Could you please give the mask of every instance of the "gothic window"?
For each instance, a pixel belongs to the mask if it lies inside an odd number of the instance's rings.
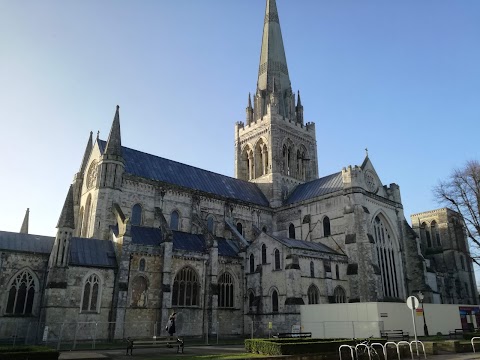
[[[280,251],[277,249],[275,249],[274,254],[275,266],[275,270],[280,270],[281,266],[280,261]]]
[[[255,269],[254,259],[254,255],[252,253],[249,258],[249,265],[250,273],[254,273]]]
[[[329,218],[326,215],[323,220],[323,227],[324,237],[330,236],[331,235],[330,222]]]
[[[431,236],[432,244],[434,241],[436,246],[441,246],[439,233],[438,231],[438,227],[436,221],[432,221],[431,226]]]
[[[283,174],[287,174],[288,172],[288,168],[287,153],[287,149],[286,145],[284,145],[282,150],[283,168]]]
[[[132,225],[141,225],[142,221],[142,208],[140,204],[135,204],[132,209],[131,222]]]
[[[243,227],[242,223],[238,222],[236,226],[238,232],[242,235],[243,235]]]
[[[311,278],[315,277],[314,267],[314,263],[312,260],[310,263],[310,277],[313,277]]]
[[[6,314],[17,315],[27,315],[32,314],[36,288],[35,280],[31,272],[27,270],[23,270],[12,281],[9,289],[6,310],[5,309]]]
[[[402,271],[401,268],[401,263],[398,259],[399,250],[397,242],[395,240],[393,233],[383,217],[376,216],[373,223],[374,227],[375,243],[375,249],[378,266],[380,267],[381,277],[383,288],[383,293],[384,297],[393,297],[397,298],[402,296],[402,289],[400,279],[399,277]]]
[[[425,231],[425,232],[427,244],[428,247],[432,247],[432,244],[430,232],[427,228]]]
[[[99,312],[100,288],[100,281],[98,275],[92,273],[86,280],[84,284],[83,291],[82,303],[81,308],[83,312]]]
[[[266,233],[267,232],[267,228],[265,227],[266,226],[262,227],[262,232]]]
[[[96,160],[93,160],[89,167],[87,174],[87,179],[86,184],[88,189],[90,189],[94,187],[96,182],[98,168]]]
[[[263,139],[260,139],[256,145],[255,148],[255,155],[254,153],[255,164],[254,168],[255,172],[254,176],[255,178],[260,177],[266,174],[267,174],[268,162],[268,152],[267,147]]]
[[[312,283],[308,289],[307,296],[308,294],[308,304],[318,304],[319,302],[319,293],[318,288],[314,285]]]
[[[200,288],[197,274],[191,267],[185,267],[179,271],[175,277],[173,285],[172,300],[172,306],[179,306],[194,307],[199,306],[199,298]]]
[[[331,264],[329,260],[325,260],[324,263],[324,269],[325,273],[331,273]]]
[[[92,205],[91,204],[91,194],[89,194],[87,198],[87,199],[85,207],[85,212],[83,221],[83,225],[81,235],[81,237],[87,237],[88,232],[89,220],[90,222],[91,209]]]
[[[253,292],[250,292],[249,295],[249,309],[252,310],[252,308],[254,305],[254,303],[255,297]]]
[[[340,279],[339,265],[337,264],[335,265],[336,275],[336,279]]]
[[[141,258],[143,259],[140,259],[139,264],[139,271],[145,271],[146,263],[145,259]]]
[[[423,222],[420,226],[420,237],[421,241],[423,244],[428,246],[426,236],[426,230],[427,226],[425,222]]]
[[[214,218],[211,216],[210,215],[207,219],[207,228],[210,233],[213,233],[214,231]]]
[[[278,302],[278,294],[276,290],[275,289],[272,293],[272,310],[273,312],[277,312],[279,311]]]
[[[346,295],[345,291],[341,286],[337,286],[334,291],[334,299],[335,303],[345,303],[346,301]]]
[[[146,279],[142,276],[139,276],[133,280],[132,285],[131,306],[134,307],[146,307],[147,303],[147,283]]]
[[[170,229],[175,230],[179,230],[179,215],[178,211],[174,211],[171,213],[170,222]]]
[[[262,264],[266,264],[267,262],[267,254],[266,245],[264,244],[262,244]]]
[[[78,235],[79,237],[83,234],[81,234],[83,222],[84,212],[84,207],[82,206],[80,210],[79,216],[77,221],[78,221],[76,229],[78,229]]]
[[[289,229],[289,238],[294,239],[295,239],[295,226],[291,223],[290,222]]]
[[[218,307],[227,308],[234,308],[234,283],[232,275],[226,272],[221,275],[218,282],[219,289],[218,300]]]

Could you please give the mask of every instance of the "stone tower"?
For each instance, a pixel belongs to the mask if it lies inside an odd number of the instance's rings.
[[[302,106],[299,92],[296,100],[291,87],[277,9],[275,0],[267,0],[256,93],[253,98],[253,105],[249,94],[245,123],[239,121],[235,127],[235,178],[257,183],[269,200],[272,207],[277,207],[281,205],[283,200],[296,185],[318,178],[316,137],[314,123],[304,123]]]

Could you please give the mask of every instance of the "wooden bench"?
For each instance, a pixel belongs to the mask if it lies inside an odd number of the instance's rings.
[[[177,353],[181,352],[182,354],[184,351],[184,339],[181,337],[171,337],[167,336],[165,337],[154,337],[150,339],[133,339],[133,348],[158,347],[165,345],[172,348],[175,346],[177,347]]]
[[[399,340],[408,341],[409,339],[409,333],[402,330],[384,330],[380,332],[380,334],[382,338],[386,338],[387,341],[396,339]]]
[[[278,333],[273,337],[277,338],[310,338],[312,337],[312,333],[310,332],[301,332],[299,333]]]
[[[449,337],[450,339],[455,338],[459,338],[457,337],[463,338],[464,330],[462,329],[457,329],[449,331]]]

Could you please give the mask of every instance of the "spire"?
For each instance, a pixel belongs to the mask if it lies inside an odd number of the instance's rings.
[[[270,91],[273,84],[273,77],[276,76],[276,85],[279,90],[288,90],[291,88],[283,42],[277,8],[275,0],[267,0],[264,24],[261,52],[257,86],[257,90],[261,91],[264,90]]]
[[[298,90],[297,99],[296,114],[296,119],[297,123],[299,123],[303,125],[304,120],[303,113],[303,107],[301,103],[300,93]]]
[[[21,228],[20,233],[24,234],[28,234],[29,222],[29,208],[27,208],[26,212]]]
[[[73,190],[73,186],[71,185],[68,192],[61,214],[58,221],[57,226],[58,229],[63,228],[75,229],[74,220],[74,207]]]
[[[249,92],[248,99],[248,107],[249,109],[252,108],[251,95]]]
[[[106,155],[112,155],[122,157],[121,144],[120,120],[119,117],[119,107],[117,104],[116,111],[110,132],[104,153]]]
[[[253,122],[253,109],[251,100],[251,96],[249,92],[248,101],[248,105],[246,109],[246,124],[249,125]]]
[[[85,151],[81,165],[80,171],[78,171],[82,174],[84,173],[92,148],[92,143],[93,145],[92,138],[93,133],[91,130],[89,137]]]
[[[300,91],[298,89],[297,98],[297,106],[301,107],[302,106],[301,101],[300,95]]]

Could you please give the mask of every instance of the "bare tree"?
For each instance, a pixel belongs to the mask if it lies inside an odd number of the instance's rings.
[[[447,180],[441,182],[434,188],[433,192],[438,202],[452,208],[463,216],[465,222],[467,235],[473,247],[471,257],[476,264],[480,266],[480,256],[477,255],[480,251],[480,164],[477,160],[467,161],[464,167],[454,170]]]

